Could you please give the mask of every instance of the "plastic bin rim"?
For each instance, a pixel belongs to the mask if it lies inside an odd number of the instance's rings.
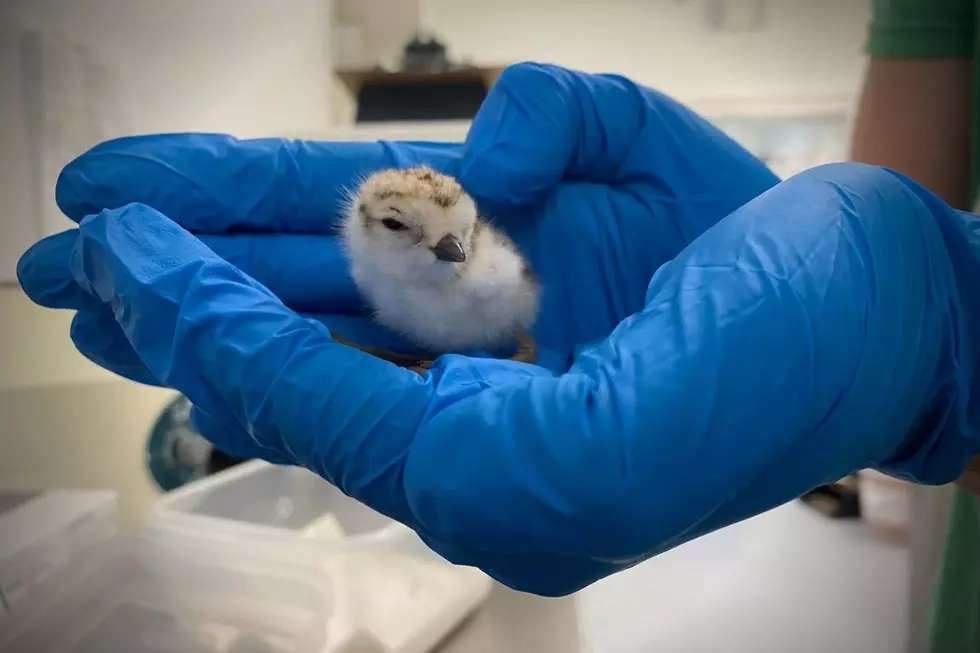
[[[154,529],[181,535],[201,536],[209,539],[221,539],[221,536],[211,537],[218,530],[224,535],[251,535],[270,540],[306,542],[320,546],[346,551],[385,545],[404,537],[413,531],[397,521],[371,533],[347,537],[343,540],[327,540],[308,534],[302,528],[295,531],[259,524],[253,524],[220,517],[196,515],[171,508],[172,504],[180,501],[193,494],[227,484],[263,469],[276,466],[262,460],[253,460],[211,476],[191,483],[163,495],[155,502],[151,513],[150,524]],[[210,522],[216,529],[205,528],[204,524]]]

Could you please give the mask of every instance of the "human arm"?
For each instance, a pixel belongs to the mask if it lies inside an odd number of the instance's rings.
[[[957,209],[968,209],[971,202],[971,153],[974,112],[974,75],[975,21],[973,0],[875,0],[867,50],[870,57],[866,70],[854,128],[851,159],[897,170],[917,180]]]
[[[973,62],[971,58],[941,59],[892,59],[873,56],[868,65],[856,121],[851,154],[851,160],[883,166],[903,172],[928,187],[953,206],[964,209],[970,206],[970,167],[973,85]]]

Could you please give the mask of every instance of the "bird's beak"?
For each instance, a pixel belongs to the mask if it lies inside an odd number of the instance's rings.
[[[431,250],[439,261],[453,262],[457,263],[465,261],[466,255],[461,242],[458,238],[452,235],[445,235]]]

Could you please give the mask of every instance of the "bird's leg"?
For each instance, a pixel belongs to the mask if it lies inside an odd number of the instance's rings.
[[[344,338],[335,332],[331,332],[332,338],[340,344],[360,350],[382,360],[390,362],[400,367],[410,369],[421,374],[431,366],[434,361],[414,356],[401,354],[374,347],[361,346]]]
[[[435,360],[392,352],[380,348],[363,346],[354,343],[333,332],[331,332],[333,339],[340,344],[360,350],[382,360],[390,362],[396,365],[413,371],[421,375],[430,369]],[[538,351],[536,343],[527,332],[522,331],[517,334],[517,351],[510,360],[532,364],[536,363]]]
[[[510,360],[532,364],[536,363],[538,355],[538,349],[536,343],[530,335],[526,331],[521,331],[516,335],[517,343],[517,351]]]

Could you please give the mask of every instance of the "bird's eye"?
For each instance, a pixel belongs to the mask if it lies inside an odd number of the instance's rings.
[[[394,231],[399,231],[405,229],[406,225],[398,220],[391,218],[385,218],[380,222],[388,229]]]

